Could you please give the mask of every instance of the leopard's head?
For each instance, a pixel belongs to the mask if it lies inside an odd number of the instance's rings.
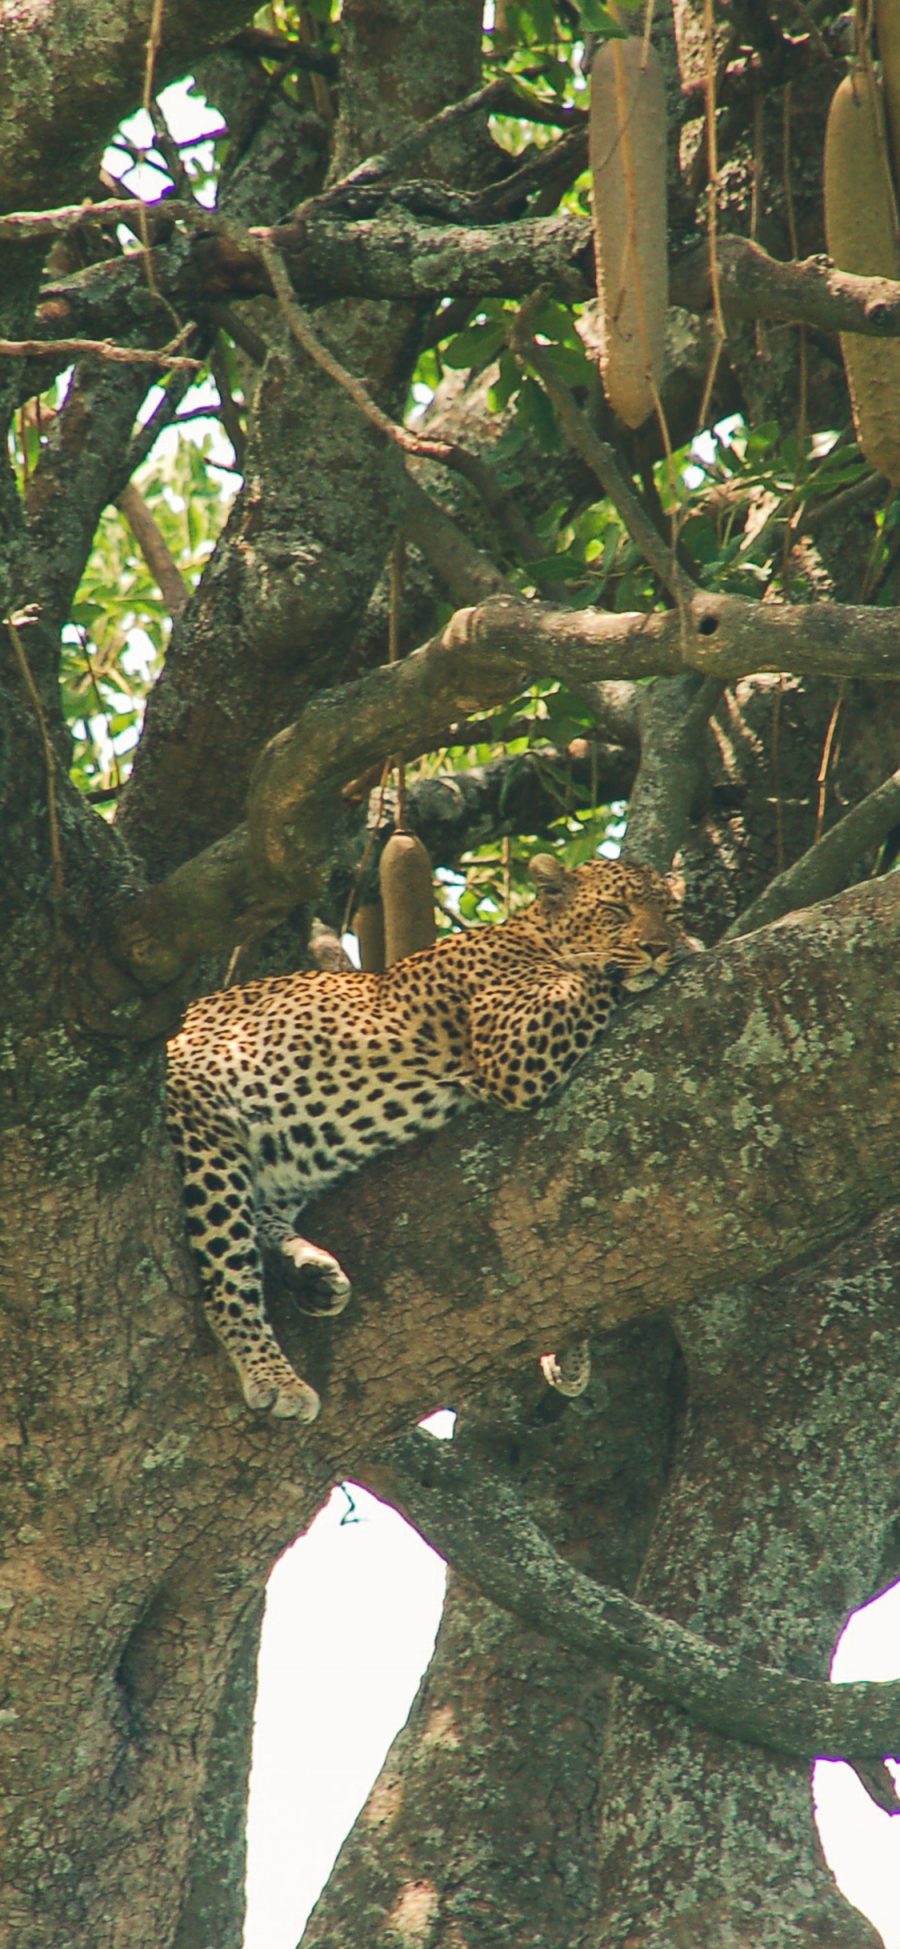
[[[619,978],[624,989],[633,993],[651,985],[670,967],[673,957],[687,945],[678,915],[683,886],[677,875],[664,876],[649,867],[605,859],[590,861],[571,871],[550,854],[534,855],[528,869],[539,894],[532,913],[542,932],[551,937],[555,950],[568,961],[604,970]]]

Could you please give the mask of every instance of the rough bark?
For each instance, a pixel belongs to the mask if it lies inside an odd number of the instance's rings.
[[[0,203],[4,210],[38,206],[92,183],[99,145],[142,100],[152,8],[150,0],[96,5],[90,0],[45,5],[26,0],[26,4],[4,7],[0,100],[4,104],[0,132],[3,167],[0,177]],[[154,71],[157,87],[182,74],[215,43],[228,39],[255,11],[251,0],[224,0],[212,18],[202,0],[173,0],[162,10],[162,33]]]
[[[889,1544],[896,1507],[896,1470],[884,1467],[883,1399],[896,1388],[893,1356],[874,1352],[894,1335],[899,1232],[895,1218],[863,1229],[851,1245],[791,1279],[735,1288],[700,1316],[676,1322],[687,1365],[690,1411],[676,1471],[638,1585],[642,1599],[717,1638],[727,1617],[730,1643],[740,1654],[772,1658],[792,1672],[826,1671],[839,1620],[871,1593],[874,1572]],[[877,1940],[822,1874],[810,1813],[809,1773],[794,1764],[763,1764],[751,1749],[728,1749],[622,1683],[608,1752],[603,1830],[604,1921],[598,1940],[617,1949],[631,1940],[636,1916],[648,1949],[689,1942],[705,1949],[743,1940],[841,1949]],[[739,1846],[731,1811],[736,1802],[750,1824]],[[659,1821],[659,1807],[671,1808],[673,1817]]]

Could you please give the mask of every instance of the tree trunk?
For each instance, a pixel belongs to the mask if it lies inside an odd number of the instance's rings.
[[[896,1356],[877,1352],[893,1334],[900,1227],[892,1217],[867,1228],[812,1269],[723,1295],[700,1318],[679,1316],[676,1322],[688,1369],[690,1409],[673,1476],[639,1581],[641,1601],[747,1656],[795,1673],[823,1676],[848,1613],[870,1596],[891,1543],[896,1510],[896,1474],[884,1466],[883,1402],[896,1386]],[[681,1942],[704,1949],[749,1942],[790,1949],[815,1943],[835,1949],[875,1943],[878,1936],[833,1887],[813,1828],[809,1768],[718,1742],[620,1681],[607,1759],[602,1834],[603,1924],[597,1942],[620,1949],[638,1937],[650,1949]]]

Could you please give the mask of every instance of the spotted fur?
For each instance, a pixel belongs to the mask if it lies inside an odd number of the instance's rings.
[[[671,885],[651,869],[598,859],[570,872],[543,854],[530,864],[540,897],[505,922],[445,938],[378,975],[348,971],[301,973],[248,983],[201,999],[191,1007],[169,1050],[169,1121],[182,1172],[189,1234],[200,1267],[209,1322],[237,1369],[248,1406],[311,1421],[319,1410],[319,1398],[282,1355],[264,1312],[262,1248],[277,1252],[307,1310],[337,1314],[349,1298],[349,1283],[337,1261],[296,1232],[296,1213],[312,1196],[379,1153],[443,1125],[469,1097],[523,1111],[547,1098],[600,1035],[620,991],[646,988],[665,971],[682,940]]]

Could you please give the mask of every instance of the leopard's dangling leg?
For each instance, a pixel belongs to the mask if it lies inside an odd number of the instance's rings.
[[[314,1389],[297,1375],[278,1346],[275,1336],[261,1308],[261,1260],[258,1275],[243,1285],[237,1277],[205,1280],[204,1307],[210,1325],[238,1372],[246,1405],[253,1410],[267,1410],[277,1418],[292,1418],[306,1423],[315,1420],[320,1410],[320,1398]]]
[[[269,1411],[276,1417],[311,1422],[319,1414],[320,1402],[316,1391],[296,1374],[279,1347],[264,1310],[262,1255],[257,1231],[252,1171],[249,1156],[237,1142],[225,1140],[221,1129],[198,1131],[195,1118],[190,1125],[172,1120],[171,1130],[184,1183],[187,1230],[200,1272],[206,1315],[215,1334],[237,1370],[248,1408]]]

